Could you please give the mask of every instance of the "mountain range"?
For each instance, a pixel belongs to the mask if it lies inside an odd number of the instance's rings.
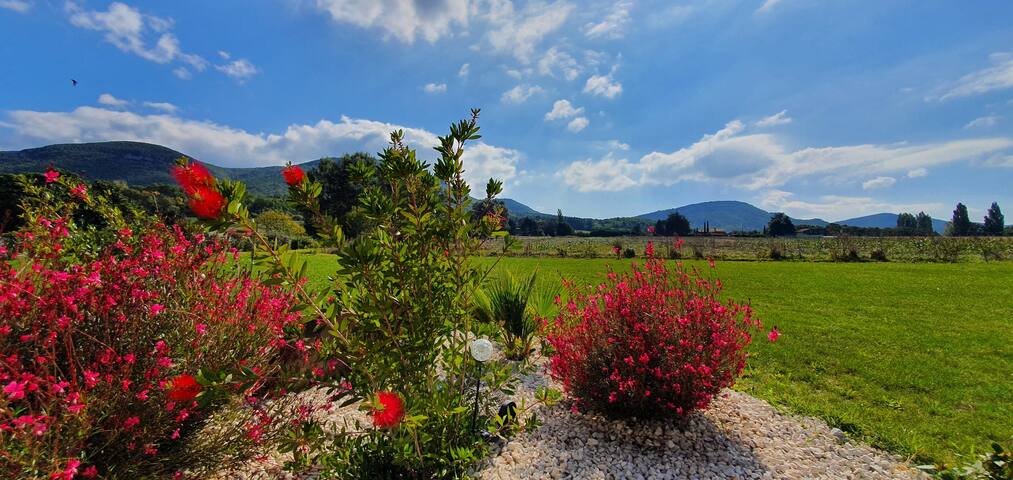
[[[74,172],[89,180],[123,181],[132,185],[172,184],[173,180],[169,172],[176,159],[189,156],[163,146],[138,142],[115,141],[94,143],[60,144],[16,151],[0,151],[0,173],[40,173],[50,166]],[[706,222],[710,227],[731,231],[762,230],[773,214],[748,203],[739,201],[709,201],[646,213],[632,217],[645,223],[653,223],[676,211],[687,217],[694,228],[702,228]],[[245,181],[249,193],[270,196],[284,195],[287,189],[280,176],[281,166],[249,168],[225,168],[203,162],[212,173],[221,178]],[[860,227],[895,227],[897,218],[897,213],[879,213],[871,215],[837,221],[838,224]],[[556,216],[540,212],[516,200],[502,199],[512,218],[547,218]],[[821,219],[792,219],[796,225],[826,226],[829,222]],[[945,221],[933,219],[933,228],[941,234],[946,225]],[[320,160],[315,160],[299,164],[306,170],[312,169]]]

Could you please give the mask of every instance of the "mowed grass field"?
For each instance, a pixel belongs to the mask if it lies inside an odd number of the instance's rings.
[[[687,266],[695,266],[722,279],[727,297],[749,302],[768,327],[776,325],[784,335],[773,345],[761,337],[754,341],[749,367],[735,387],[795,413],[819,417],[860,439],[922,462],[951,462],[959,455],[987,448],[991,440],[1008,440],[1013,429],[1013,262],[954,264],[747,262],[719,262],[712,272],[705,262],[686,261]],[[508,271],[520,274],[537,270],[540,282],[558,282],[563,276],[584,284],[599,283],[607,264],[618,270],[629,268],[631,260],[543,258],[505,258],[495,265],[492,276]],[[314,282],[325,282],[335,267],[333,255],[310,255],[309,274]],[[492,267],[494,258],[476,258],[479,264]]]

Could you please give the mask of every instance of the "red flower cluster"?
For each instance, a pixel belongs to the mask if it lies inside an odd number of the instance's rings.
[[[235,276],[233,253],[222,244],[161,226],[136,232],[124,228],[102,253],[87,261],[70,263],[53,253],[71,234],[64,219],[40,218],[18,233],[17,250],[0,249],[0,438],[7,453],[0,463],[0,477],[21,477],[18,468],[66,464],[68,459],[82,459],[81,473],[114,466],[112,462],[149,462],[157,447],[177,440],[180,430],[205,414],[193,400],[202,389],[193,377],[180,370],[228,371],[242,367],[265,370],[275,364],[281,350],[302,356],[309,346],[302,342],[286,342],[286,336],[299,330],[299,314],[292,311],[295,299],[278,288],[265,286],[251,278]],[[197,325],[213,325],[202,336]],[[129,448],[108,450],[110,444]]]
[[[226,203],[224,196],[215,188],[215,178],[204,166],[198,163],[192,162],[185,165],[178,165],[172,168],[172,174],[188,198],[188,204],[192,210],[198,217],[211,220],[219,218]]]
[[[292,165],[289,165],[282,170],[282,173],[285,183],[291,187],[295,187],[302,183],[305,177],[305,173],[301,167]]]
[[[731,385],[745,366],[747,355],[744,349],[751,341],[750,329],[763,327],[752,316],[750,307],[717,300],[720,283],[707,280],[696,271],[686,272],[679,263],[674,270],[666,267],[664,260],[649,257],[645,264],[626,274],[609,273],[606,282],[594,288],[580,289],[569,283],[570,297],[553,323],[546,321],[547,339],[555,351],[550,364],[550,374],[560,382],[579,408],[590,408],[610,415],[648,417],[684,415],[695,409],[705,409],[720,390]]]
[[[191,402],[200,393],[201,387],[193,376],[186,374],[181,374],[171,380],[171,388],[168,393],[168,398],[174,401],[181,402]]]
[[[397,426],[401,421],[404,415],[404,409],[403,402],[399,395],[395,393],[387,391],[377,392],[377,400],[378,406],[370,411],[374,425],[379,428],[391,428]]]

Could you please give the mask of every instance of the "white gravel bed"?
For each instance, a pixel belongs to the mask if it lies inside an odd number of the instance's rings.
[[[780,413],[766,402],[744,393],[725,390],[707,411],[694,413],[681,424],[675,421],[629,421],[609,420],[593,414],[572,413],[566,404],[535,407],[542,426],[520,434],[494,449],[494,453],[475,468],[474,475],[484,480],[537,479],[701,479],[926,479],[930,477],[905,464],[901,458],[848,439],[844,433],[817,419]],[[293,476],[279,470],[284,457],[275,453],[217,478],[275,479],[312,479],[318,477],[315,471]],[[324,412],[322,419],[333,428],[358,419],[368,424],[368,418],[354,406]],[[523,376],[514,401],[524,398],[530,403],[536,387],[552,383],[538,368],[537,372]],[[316,392],[305,392],[299,395],[315,396]]]
[[[596,415],[573,413],[564,405],[540,408],[538,414],[543,423],[541,427],[513,438],[477,469],[476,474],[481,479],[807,479],[894,479],[927,478],[924,474],[905,465],[901,459],[866,445],[851,442],[840,430],[832,429],[822,420],[779,413],[766,402],[740,392],[726,390],[706,411],[693,413],[682,426],[673,421],[611,421]],[[540,373],[523,378],[524,388],[518,390],[518,395],[531,395],[535,387],[548,381]]]

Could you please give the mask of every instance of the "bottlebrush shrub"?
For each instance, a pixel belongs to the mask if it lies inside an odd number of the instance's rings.
[[[568,281],[569,298],[553,322],[546,320],[547,341],[555,351],[550,360],[549,373],[562,384],[578,409],[589,409],[616,417],[677,417],[707,407],[716,394],[733,383],[746,364],[747,354],[744,349],[751,341],[751,331],[762,328],[748,307],[730,301],[723,303],[716,298],[721,288],[720,280],[710,280],[694,269],[687,272],[679,262],[672,270],[663,259],[652,257],[653,245],[648,244],[648,259],[629,273],[608,273],[606,282],[594,288],[578,288]]]
[[[297,347],[284,339],[298,329],[300,316],[292,311],[293,299],[289,294],[236,273],[233,253],[205,235],[187,235],[180,229],[156,225],[137,232],[124,228],[112,233],[114,242],[93,248],[98,253],[84,262],[62,249],[79,232],[71,219],[45,216],[74,208],[55,206],[29,212],[30,223],[16,233],[17,248],[0,248],[0,478],[95,477],[116,478],[171,474],[182,464],[189,469],[217,460],[215,454],[234,455],[245,440],[242,423],[230,443],[218,445],[219,451],[184,453],[183,445],[206,418],[228,402],[228,397],[203,388],[210,380],[241,369],[271,373],[279,350]],[[235,381],[241,394],[254,394],[259,386]],[[65,187],[55,181],[43,188],[56,189]]]
[[[294,454],[291,469],[322,465],[324,476],[340,478],[466,478],[469,466],[483,455],[487,448],[479,431],[498,428],[491,391],[508,391],[513,377],[510,365],[488,362],[477,379],[478,367],[467,351],[478,327],[471,317],[473,293],[487,273],[471,263],[470,256],[502,227],[502,206],[476,219],[471,214],[471,190],[464,178],[464,145],[479,138],[476,109],[471,118],[452,125],[450,135],[439,138],[438,159],[431,165],[417,158],[415,150],[405,147],[401,130],[391,134],[391,145],[381,153],[379,165],[356,163],[350,172],[369,186],[360,197],[360,208],[369,226],[353,240],[345,240],[337,221],[322,214],[318,203],[323,186],[309,177],[288,178],[290,200],[304,209],[328,244],[336,245],[337,273],[332,290],[316,290],[302,282],[306,264],[284,248],[277,248],[257,232],[240,195],[225,193],[227,205],[213,220],[217,228],[248,232],[257,243],[255,261],[297,296],[320,338],[319,361],[337,364],[341,379],[328,386],[329,401],[360,405],[370,412],[374,421],[339,431],[306,417],[280,449]],[[484,202],[491,206],[503,183],[489,179]],[[479,380],[485,388],[478,401],[481,414],[473,426],[474,391]]]

